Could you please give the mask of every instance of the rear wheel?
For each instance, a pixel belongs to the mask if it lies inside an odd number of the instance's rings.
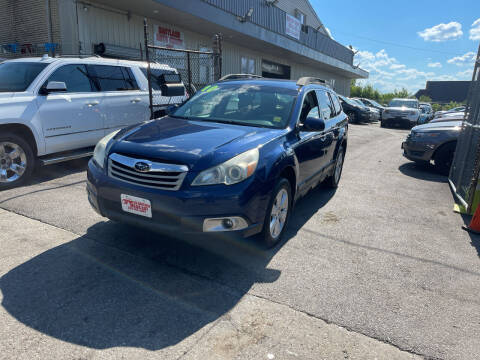
[[[291,209],[293,203],[291,195],[291,186],[288,180],[283,177],[277,184],[272,194],[273,194],[268,207],[264,223],[264,228],[262,234],[262,242],[268,249],[279,243],[286,229],[290,215]]]
[[[0,136],[0,190],[2,190],[20,185],[26,181],[32,174],[35,160],[33,151],[30,145],[22,138],[12,133],[8,133]]]
[[[338,152],[337,157],[335,163],[335,167],[332,175],[326,179],[325,184],[329,187],[333,188],[337,188],[343,171],[344,157],[345,153],[344,148],[345,147],[341,146]]]
[[[448,143],[440,147],[436,152],[434,156],[434,160],[435,166],[440,173],[444,175],[448,175],[452,164],[455,151],[456,147],[456,143],[455,142],[451,143]]]

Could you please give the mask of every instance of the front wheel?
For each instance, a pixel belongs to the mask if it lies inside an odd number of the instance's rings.
[[[293,203],[291,195],[291,186],[288,180],[284,178],[282,178],[275,187],[267,210],[267,214],[265,218],[264,227],[262,234],[262,242],[268,249],[279,243],[286,229],[290,214],[292,205]]]
[[[435,154],[434,159],[435,167],[437,168],[438,172],[444,175],[448,175],[450,171],[450,168],[453,162],[454,155],[456,147],[456,143],[447,143],[439,148]]]
[[[18,186],[25,182],[32,174],[34,167],[34,155],[31,146],[22,138],[14,134],[9,133],[0,136],[0,190],[2,190]]]
[[[349,119],[349,122],[352,123],[357,123],[357,120],[355,112],[348,112],[347,115]]]

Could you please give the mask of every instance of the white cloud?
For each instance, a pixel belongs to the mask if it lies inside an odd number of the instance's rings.
[[[428,63],[428,65],[427,66],[431,68],[441,68],[442,66],[443,65],[439,62],[431,62],[433,63]]]
[[[426,41],[439,42],[450,40],[454,40],[458,39],[463,35],[462,26],[459,22],[451,22],[447,24],[442,23],[422,31],[418,32],[418,35]]]
[[[471,80],[473,75],[473,69],[466,69],[466,70],[459,72],[456,74],[457,80]]]
[[[450,64],[454,64],[458,66],[469,65],[473,66],[473,64],[476,58],[476,54],[473,52],[467,52],[467,53],[461,56],[454,57],[446,61]]]
[[[359,51],[355,57],[355,64],[359,63],[361,68],[370,72],[369,79],[357,81],[360,85],[370,84],[381,91],[388,92],[398,89],[406,88],[410,92],[415,92],[419,89],[425,87],[425,81],[436,74],[432,72],[425,72],[412,68],[408,68],[405,64],[401,64],[396,58],[389,56],[385,48],[375,53],[368,51]]]
[[[470,31],[470,39],[476,41],[476,40],[480,40],[480,19],[479,17],[472,25]]]
[[[406,65],[402,64],[392,64],[390,67],[390,69],[394,70],[405,69],[406,67]]]
[[[334,39],[331,32],[329,28],[325,27],[325,29],[327,33],[331,39]]]

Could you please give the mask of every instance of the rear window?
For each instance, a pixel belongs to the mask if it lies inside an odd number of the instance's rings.
[[[151,71],[151,80],[152,90],[160,91],[161,82],[160,80],[162,75],[167,74],[176,74],[176,72],[172,70],[162,69],[156,69],[152,68]],[[141,68],[142,73],[144,74],[147,79],[148,79],[147,72],[147,68]]]
[[[0,63],[0,92],[22,92],[26,90],[34,80],[49,64],[36,62],[32,63],[26,62],[7,62],[3,63]]]

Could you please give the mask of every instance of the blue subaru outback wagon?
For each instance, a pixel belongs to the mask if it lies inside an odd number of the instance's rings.
[[[311,78],[301,78],[298,82],[272,79],[244,79],[220,81],[206,87],[167,116],[118,131],[107,136],[99,142],[88,167],[88,199],[98,213],[113,220],[158,230],[163,232],[202,233],[235,232],[245,237],[261,233],[261,237],[266,246],[273,246],[280,240],[285,231],[295,201],[321,182],[336,188],[340,180],[347,143],[348,120],[335,93],[320,80]]]

